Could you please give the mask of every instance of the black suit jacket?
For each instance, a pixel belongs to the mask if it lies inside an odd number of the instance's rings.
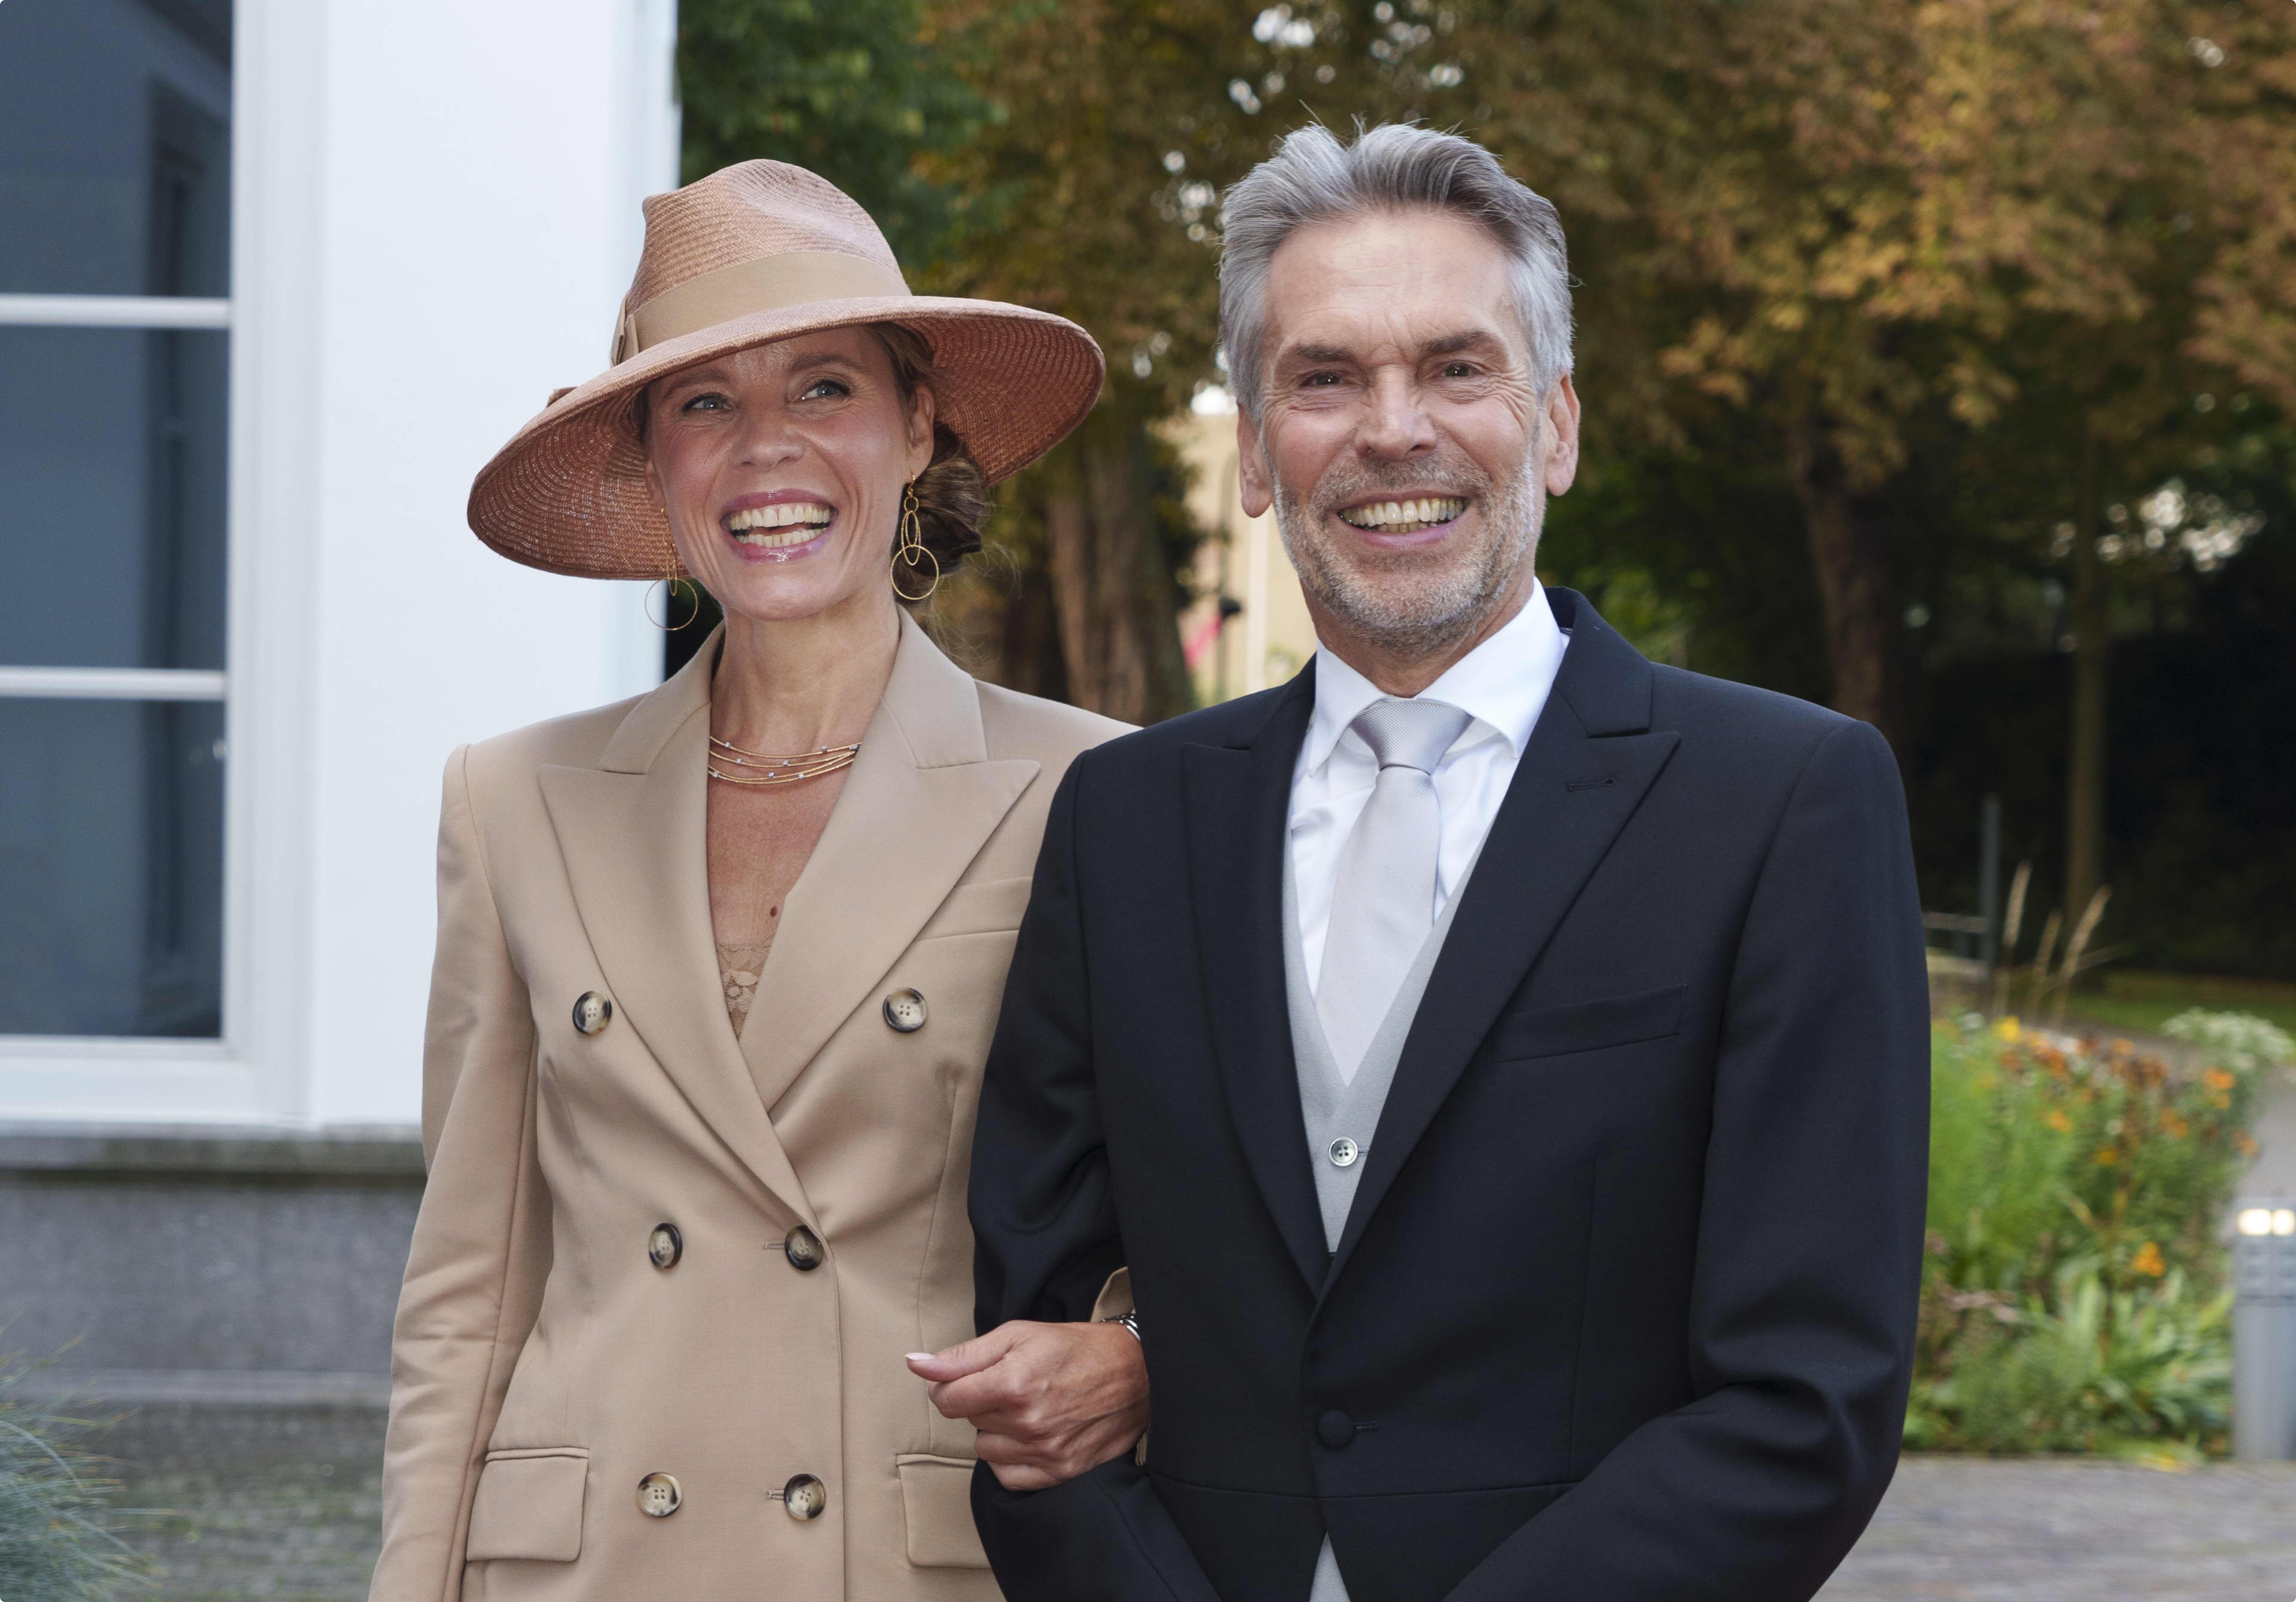
[[[1571,641],[1415,1015],[1338,1251],[1324,1249],[1287,1022],[1279,892],[1292,773],[1313,704],[1311,678],[1131,735],[1079,757],[1054,801],[983,1089],[971,1187],[980,1321],[1085,1319],[1109,1272],[1128,1264],[1152,1384],[1146,1469],[1125,1458],[1049,1491],[1013,1495],[977,1470],[975,1517],[1008,1598],[1299,1602],[1326,1530],[1353,1599],[1791,1602],[1814,1594],[1862,1530],[1894,1469],[1908,1381],[1927,1170],[1927,1005],[1918,909],[1897,766],[1874,729],[1808,703],[1650,664],[1570,591],[1549,596]]]

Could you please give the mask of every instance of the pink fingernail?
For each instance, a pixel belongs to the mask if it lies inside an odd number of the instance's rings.
[[[909,1361],[931,1360],[935,1354],[929,1352],[911,1352],[905,1355]]]

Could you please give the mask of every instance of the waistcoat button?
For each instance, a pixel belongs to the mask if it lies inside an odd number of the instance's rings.
[[[578,997],[572,1008],[572,1023],[578,1032],[586,1037],[594,1036],[602,1032],[611,1021],[614,1010],[611,1001],[601,993],[594,991],[586,991]]]
[[[784,1253],[791,1266],[801,1272],[808,1272],[819,1267],[825,1259],[825,1248],[818,1236],[806,1226],[800,1224],[790,1232],[784,1242]]]
[[[638,1483],[637,1505],[640,1511],[650,1517],[665,1518],[675,1513],[682,1504],[682,1492],[678,1481],[671,1475],[658,1472],[647,1475]]]
[[[908,1033],[922,1030],[928,1019],[926,999],[915,989],[903,989],[888,994],[882,1004],[882,1015],[887,1024],[897,1032]]]
[[[828,1498],[825,1484],[816,1477],[808,1474],[800,1474],[790,1478],[783,1489],[781,1499],[790,1517],[802,1522],[816,1519],[825,1510]]]
[[[1316,1434],[1324,1445],[1333,1450],[1339,1450],[1350,1443],[1357,1431],[1357,1425],[1348,1414],[1338,1409],[1330,1409],[1321,1415],[1316,1423]]]
[[[1327,1157],[1335,1167],[1350,1168],[1357,1160],[1362,1150],[1353,1139],[1343,1136],[1333,1139],[1327,1148]]]

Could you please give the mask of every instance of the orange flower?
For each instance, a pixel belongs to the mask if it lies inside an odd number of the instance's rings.
[[[2171,1107],[2161,1111],[2161,1126],[2164,1133],[2174,1138],[2182,1138],[2189,1133],[2189,1126],[2185,1120]]]
[[[2202,1074],[2202,1082],[2211,1090],[2219,1092],[2227,1091],[2236,1083],[2234,1074],[2220,1069],[2210,1068]]]
[[[2253,1158],[2259,1150],[2259,1143],[2244,1130],[2234,1135],[2234,1147],[2243,1158]]]
[[[2053,1129],[2060,1132],[2070,1131],[2071,1121],[2062,1109],[2051,1108],[2045,1116],[2045,1122]]]
[[[2165,1275],[2167,1267],[2164,1258],[2156,1243],[2147,1240],[2133,1258],[2129,1265],[2132,1271],[2156,1278]]]
[[[2112,1167],[2118,1163],[2120,1155],[2116,1148],[2107,1146],[2099,1149],[2095,1156],[2095,1162],[2100,1166]]]

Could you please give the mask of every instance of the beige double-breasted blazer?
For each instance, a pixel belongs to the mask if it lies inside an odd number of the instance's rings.
[[[704,752],[716,642],[653,694],[464,748],[447,765],[440,834],[439,932],[426,1042],[423,1135],[430,1169],[396,1325],[377,1602],[626,1602],[652,1598],[954,1601],[996,1596],[969,1515],[972,1428],[939,1417],[902,1358],[972,1334],[966,1176],[979,1081],[1051,793],[1071,758],[1123,726],[973,681],[905,619],[892,676],[819,845],[790,894],[742,1037],[729,1024],[714,949],[706,879]],[[826,1507],[801,1521],[779,1499],[795,1475],[818,1479]],[[800,1226],[826,1245],[816,1268],[800,1269],[784,1246]],[[612,1011],[594,1034],[578,1028],[577,1000],[594,992]],[[922,998],[922,1028],[912,1007],[885,1008],[890,993]]]

